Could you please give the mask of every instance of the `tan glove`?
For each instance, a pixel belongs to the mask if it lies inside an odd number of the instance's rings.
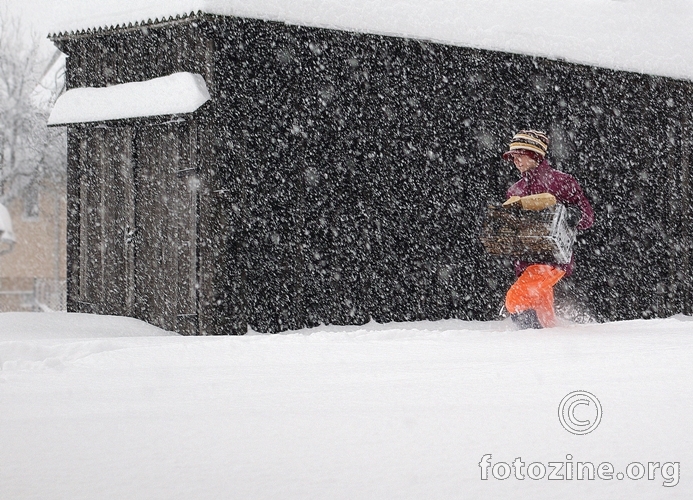
[[[552,206],[556,205],[556,200],[555,196],[549,193],[541,193],[534,195],[530,195],[522,197],[514,196],[511,197],[503,203],[503,207],[508,207],[513,206],[518,203],[521,205],[522,209],[527,210],[539,211]]]
[[[517,196],[512,196],[501,205],[504,207],[510,207],[515,205],[516,204],[521,202],[521,197]]]

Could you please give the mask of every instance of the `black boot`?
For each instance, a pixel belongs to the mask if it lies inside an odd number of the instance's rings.
[[[519,313],[512,314],[511,319],[518,329],[539,329],[543,328],[541,324],[538,319],[536,311],[532,309],[528,309]]]

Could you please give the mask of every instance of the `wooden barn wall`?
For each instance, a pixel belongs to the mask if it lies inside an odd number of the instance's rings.
[[[71,166],[68,177],[70,212],[68,232],[70,247],[68,263],[70,278],[68,287],[69,311],[132,316],[166,329],[194,335],[200,331],[198,304],[198,182],[196,164],[197,125],[183,121],[154,123],[124,123],[73,128],[69,133],[69,141]]]
[[[582,235],[576,247],[577,272],[557,289],[557,296],[603,321],[691,312],[689,173],[691,125],[690,83],[521,56],[395,38],[299,27],[264,21],[209,17],[206,21],[67,41],[69,86],[101,85],[148,79],[181,70],[203,73],[213,91],[213,103],[197,122],[196,162],[200,183],[197,219],[198,308],[204,311],[197,326],[200,333],[243,333],[249,328],[272,332],[317,325],[455,318],[495,319],[514,276],[510,262],[486,256],[477,238],[486,202],[503,200],[506,188],[518,178],[513,166],[499,159],[514,131],[526,127],[545,129],[552,136],[551,159],[555,166],[576,176],[596,209],[596,226]],[[69,234],[72,247],[77,239],[79,204],[71,195]],[[70,169],[74,172],[79,132],[70,135]],[[75,288],[78,260],[70,251],[70,287]]]
[[[146,80],[182,71],[197,73],[203,75],[209,86],[213,86],[213,42],[198,28],[195,19],[167,26],[135,28],[121,31],[98,34],[78,35],[57,41],[56,45],[64,52],[68,53],[66,77],[66,85],[68,89],[76,87],[104,87],[110,85]]]
[[[576,250],[577,272],[556,291],[561,302],[573,304],[600,320],[663,316],[691,310],[689,171],[691,126],[691,86],[687,82],[589,67],[544,59],[394,38],[289,26],[279,23],[234,19],[216,25],[219,111],[219,161],[227,166],[218,182],[231,190],[233,220],[230,243],[236,259],[233,274],[244,277],[242,288],[231,291],[227,304],[243,303],[248,324],[263,332],[328,323],[342,324],[450,318],[489,319],[497,317],[506,290],[514,278],[509,262],[485,256],[477,236],[486,202],[503,200],[506,188],[518,178],[515,168],[499,159],[513,133],[521,127],[544,129],[552,136],[551,162],[579,179],[596,212],[596,225],[580,237]]]
[[[200,214],[198,197],[207,197],[206,185],[200,186],[199,155],[212,135],[201,111],[195,116],[119,121],[71,126],[68,132],[69,167],[68,178],[69,217],[68,224],[68,310],[133,316],[164,328],[188,334],[207,333],[219,322],[210,317],[215,285],[210,278],[210,254],[218,256],[222,244],[210,249],[209,237],[199,237],[200,233],[209,234],[208,224],[216,224],[205,213]],[[196,24],[192,19],[163,29],[154,27],[96,36],[79,36],[58,42],[59,47],[69,54],[67,75],[68,87],[103,86],[153,78],[179,71],[202,73],[213,93],[213,43],[185,24]],[[121,57],[130,55],[126,64]]]

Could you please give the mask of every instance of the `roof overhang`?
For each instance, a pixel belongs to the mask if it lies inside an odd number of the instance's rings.
[[[48,120],[48,125],[63,125],[135,118],[183,114],[192,113],[210,99],[204,78],[198,74],[181,72],[141,82],[133,82],[98,88],[77,88],[69,90],[57,100]]]

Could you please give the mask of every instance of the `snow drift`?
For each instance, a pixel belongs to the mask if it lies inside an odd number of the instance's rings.
[[[142,498],[331,498],[516,498],[520,499],[587,498],[691,498],[693,486],[687,471],[693,462],[692,380],[693,322],[687,317],[602,324],[570,325],[543,331],[512,331],[506,322],[474,323],[457,320],[350,327],[323,327],[286,334],[236,337],[174,337],[135,320],[102,316],[26,313],[0,316],[0,483],[3,498],[137,499]],[[635,477],[634,463],[680,463],[681,475],[668,481],[659,470],[653,477],[582,480],[515,479],[481,479],[480,460],[491,453],[491,463],[512,463],[518,456],[526,463],[612,463],[617,474],[628,470]],[[600,426],[588,435],[571,435],[559,423],[557,407],[568,392],[586,390],[598,397],[604,410]]]

